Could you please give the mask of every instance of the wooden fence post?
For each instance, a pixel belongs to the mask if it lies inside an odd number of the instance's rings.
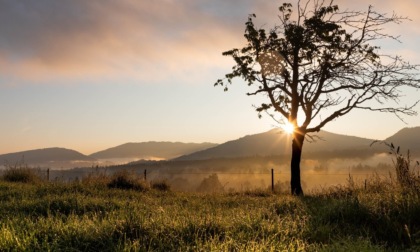
[[[274,169],[271,169],[271,187],[273,194],[274,192]]]
[[[47,180],[49,183],[50,177],[50,170],[48,167],[47,172]]]
[[[147,171],[145,168],[144,173],[144,181],[147,181]]]

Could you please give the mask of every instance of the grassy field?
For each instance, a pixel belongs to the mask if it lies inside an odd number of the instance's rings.
[[[273,194],[267,191],[251,191],[239,193],[220,193],[204,194],[173,192],[165,181],[149,183],[125,171],[109,176],[98,174],[73,183],[54,183],[42,181],[34,170],[26,167],[10,167],[4,172],[0,181],[0,251],[366,251],[401,250],[420,251],[420,192],[417,179],[407,172],[393,180],[373,176],[363,184],[357,186],[350,177],[346,185],[310,193],[304,197],[295,197],[283,194]]]
[[[393,181],[369,180],[366,189],[350,183],[346,186],[313,193],[304,197],[273,194],[263,191],[252,191],[244,193],[216,194],[194,194],[168,191],[166,187],[158,184],[151,187],[130,187],[120,181],[106,182],[100,179],[92,180],[70,184],[58,183],[28,182],[27,183],[0,181],[0,251],[7,251],[347,251],[420,250],[420,194],[415,190],[400,189]]]

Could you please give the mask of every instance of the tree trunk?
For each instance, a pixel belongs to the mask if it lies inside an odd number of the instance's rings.
[[[305,135],[295,132],[294,135],[292,143],[292,149],[291,170],[291,189],[292,195],[297,195],[299,196],[303,195],[303,191],[301,185],[300,169],[300,165],[302,150]]]

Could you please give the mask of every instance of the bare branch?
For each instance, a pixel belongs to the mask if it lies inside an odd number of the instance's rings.
[[[236,63],[231,73],[226,76],[226,80],[219,80],[216,84],[226,88],[233,78],[242,77],[253,90],[247,95],[260,95],[268,97],[269,104],[264,104],[256,109],[260,112],[270,110],[276,112],[286,120],[294,123],[301,133],[316,132],[333,120],[357,109],[390,113],[401,119],[405,116],[416,115],[414,109],[417,102],[410,106],[398,105],[403,95],[402,88],[420,89],[420,80],[418,74],[418,66],[406,62],[400,57],[381,53],[379,48],[374,43],[379,40],[389,39],[399,41],[399,37],[385,32],[385,26],[390,23],[399,24],[409,19],[394,13],[388,15],[377,12],[371,5],[365,11],[339,10],[332,0],[298,0],[297,19],[292,21],[292,4],[283,4],[279,9],[280,24],[268,32],[255,28],[253,21],[256,15],[251,15],[246,24],[245,37],[248,43],[244,48],[228,51],[223,55],[232,56]],[[297,125],[298,113],[303,113],[304,119],[301,125]],[[324,118],[315,125],[313,120],[319,117]],[[389,106],[390,101],[396,106]]]

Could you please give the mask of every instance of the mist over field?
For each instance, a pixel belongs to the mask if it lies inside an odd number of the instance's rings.
[[[117,166],[78,168],[66,170],[50,170],[50,181],[80,181],[88,177],[93,177],[103,175],[111,175],[124,169],[134,176],[144,179],[144,173],[146,170],[146,180],[150,182],[165,181],[176,191],[203,192],[207,193],[218,192],[238,192],[258,189],[271,190],[271,169],[273,169],[275,190],[288,192],[290,188],[290,162],[288,156],[275,156],[265,157],[256,156],[243,158],[229,158],[209,160],[175,161],[151,161]],[[393,157],[387,153],[380,153],[366,158],[323,158],[319,159],[309,158],[302,160],[302,183],[306,191],[317,191],[335,186],[346,186],[351,181],[362,185],[366,179],[378,178],[387,179],[395,179],[395,169],[393,165]],[[413,172],[419,175],[420,167],[415,165],[415,160],[420,160],[420,157],[412,157]]]
[[[175,168],[170,165],[154,170],[150,169],[150,180],[167,180],[175,189],[184,190],[196,190],[207,179],[209,179],[215,173],[224,191],[242,191],[258,189],[271,189],[271,169],[274,169],[274,174],[275,190],[285,191],[289,191],[290,173],[290,166],[288,158],[257,158],[249,158],[233,160],[224,160],[192,164],[184,168]],[[395,177],[395,172],[392,163],[391,156],[386,154],[377,154],[372,157],[361,159],[360,158],[344,159],[337,158],[331,159],[304,159],[302,162],[302,182],[306,190],[317,190],[334,186],[347,184],[349,180],[349,174],[355,182],[363,183],[366,178],[375,176],[386,177]],[[208,191],[216,190],[217,191],[221,190],[219,184],[214,181],[214,187],[208,187]]]
[[[0,155],[6,166],[29,166],[38,170],[44,178],[49,170],[49,181],[79,181],[94,176],[110,175],[122,170],[127,170],[134,176],[150,181],[166,181],[174,190],[200,192],[217,192],[244,191],[258,189],[271,190],[272,182],[271,172],[273,168],[275,191],[290,191],[290,140],[287,135],[275,129],[265,132],[247,136],[218,145],[209,143],[193,144],[162,142],[128,143],[97,152],[88,156],[76,151],[60,148],[52,148]],[[305,143],[301,165],[302,183],[306,191],[319,190],[352,182],[363,184],[366,178],[377,176],[382,178],[391,179],[395,177],[395,171],[393,163],[394,156],[389,154],[386,145],[380,143],[372,144],[375,140],[342,135],[322,131],[318,134],[320,141]],[[420,127],[402,129],[384,141],[401,146],[401,153],[405,155],[410,149],[412,162],[412,172],[418,175],[420,167],[415,165],[415,161],[420,159],[420,152],[418,147]],[[146,170],[146,178],[143,177]]]

